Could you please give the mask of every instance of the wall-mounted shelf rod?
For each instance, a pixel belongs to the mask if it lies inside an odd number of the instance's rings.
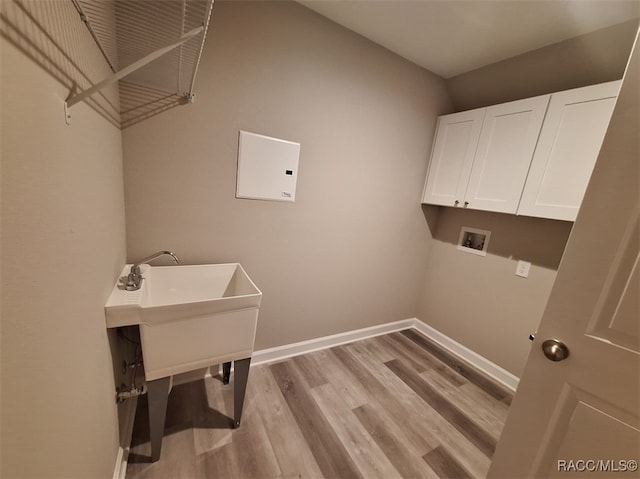
[[[179,46],[191,38],[199,34],[204,30],[204,26],[200,26],[186,33],[173,43],[157,50],[147,55],[119,71],[95,85],[73,96],[70,96],[65,102],[65,118],[69,121],[70,117],[67,109],[102,89],[116,82]]]
[[[203,34],[202,39],[196,60],[195,59],[189,91],[186,96],[189,101],[193,101],[194,95],[194,89],[195,81],[206,38],[212,12],[214,0],[208,0],[207,5],[205,16],[206,19],[205,24],[205,28]]]

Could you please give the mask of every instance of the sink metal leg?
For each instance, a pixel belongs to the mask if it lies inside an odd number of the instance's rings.
[[[241,419],[248,377],[251,357],[234,361],[234,428],[239,427]]]
[[[147,381],[148,392],[149,414],[151,454],[151,462],[157,462],[160,456],[165,423],[170,381],[170,377]]]
[[[223,384],[229,384],[230,380],[231,364],[231,362],[224,362],[222,366],[223,370],[222,379]]]

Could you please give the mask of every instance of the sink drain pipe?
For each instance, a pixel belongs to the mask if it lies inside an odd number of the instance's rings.
[[[146,394],[147,392],[147,387],[145,383],[139,386],[134,386],[129,389],[126,388],[126,385],[123,384],[121,387],[117,388],[116,392],[116,400],[117,404],[120,404],[126,400],[135,397]]]

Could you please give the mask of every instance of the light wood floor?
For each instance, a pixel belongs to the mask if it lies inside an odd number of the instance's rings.
[[[511,401],[511,394],[488,378],[447,353],[414,330],[406,330],[292,358],[281,362],[251,368],[241,427],[230,430],[233,411],[233,383],[224,387],[218,377],[174,387],[170,395],[161,459],[150,464],[146,397],[139,398],[126,479],[151,478],[411,478],[452,478],[485,477]]]

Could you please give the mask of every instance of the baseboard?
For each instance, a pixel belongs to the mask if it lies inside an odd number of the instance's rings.
[[[254,351],[251,362],[252,366],[262,364],[283,360],[292,357],[357,341],[368,338],[406,329],[413,327],[416,320],[412,318],[351,331],[294,343],[272,348]]]
[[[368,338],[406,329],[413,328],[451,353],[473,366],[510,390],[515,391],[518,384],[519,378],[487,359],[452,339],[416,318],[412,318],[346,332],[262,350],[254,351],[252,358],[252,365],[264,364],[282,360],[292,357]]]
[[[513,392],[515,392],[519,381],[518,377],[509,372],[482,356],[459,343],[432,327],[415,318],[413,326],[416,330],[424,335],[450,352],[484,373]]]
[[[134,423],[137,403],[137,397],[130,398],[122,405],[124,412],[124,416],[123,425],[124,429],[121,433],[121,445],[118,450],[113,478],[114,479],[125,479]]]

